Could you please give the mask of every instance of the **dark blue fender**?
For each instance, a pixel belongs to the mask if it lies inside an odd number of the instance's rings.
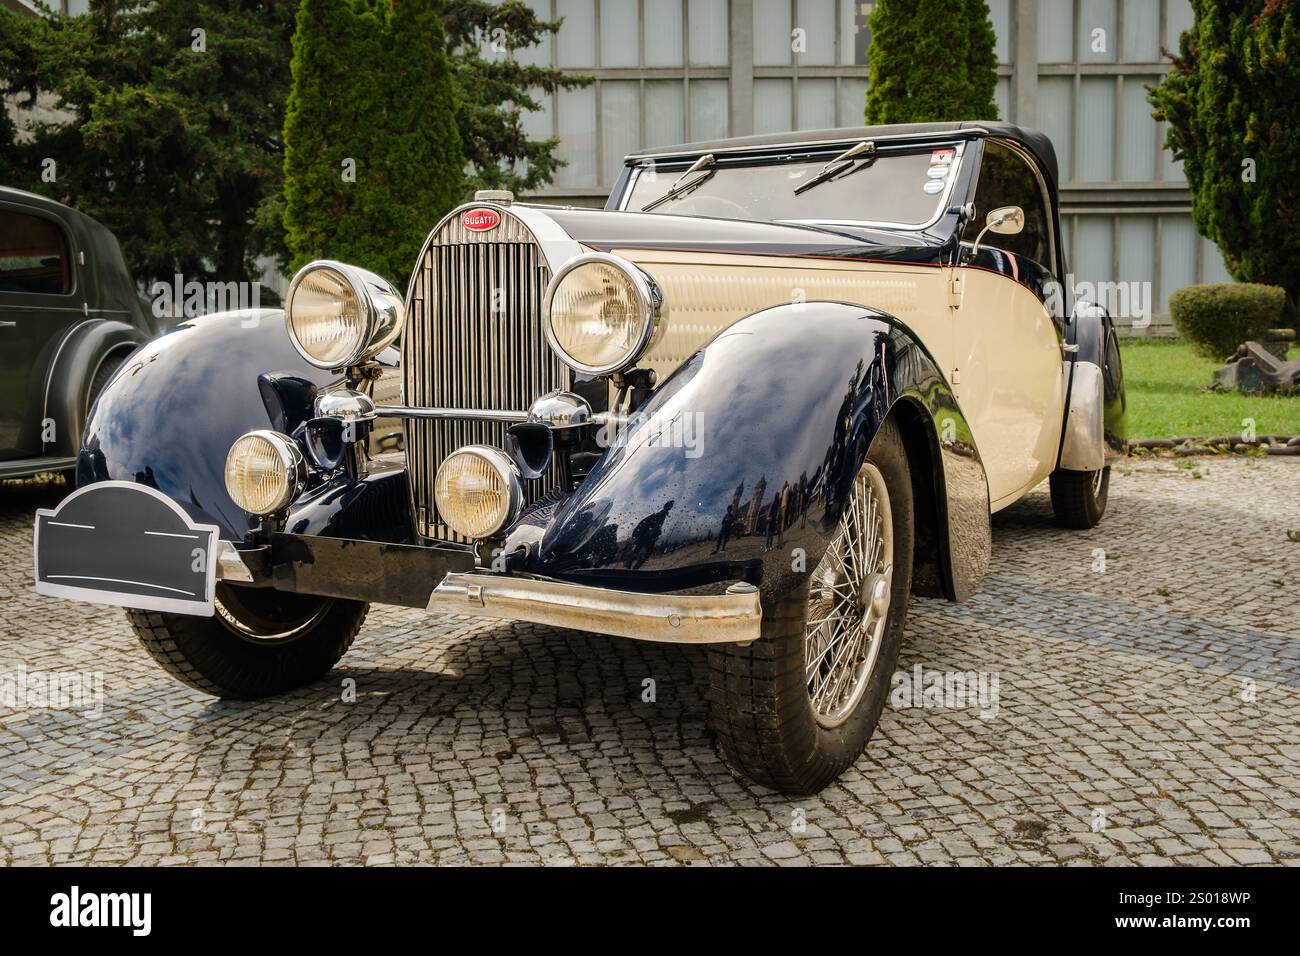
[[[78,485],[105,480],[139,481],[158,489],[180,504],[194,521],[219,525],[222,539],[238,541],[259,526],[259,520],[236,506],[225,491],[223,467],[231,443],[248,429],[267,428],[289,432],[310,415],[316,388],[335,382],[337,377],[307,364],[290,345],[280,310],[258,310],[215,314],[187,321],[136,351],[99,398],[87,424],[78,459]],[[317,533],[371,538],[375,527],[362,534],[356,524],[376,514],[374,503],[380,498],[405,502],[405,474],[382,471],[356,487],[332,494],[332,486],[349,484],[338,478],[327,482],[318,477],[290,516],[291,527],[298,509],[305,511],[298,524]],[[409,520],[405,530],[393,531],[390,519],[377,531],[409,536]],[[368,506],[354,509],[345,506],[360,501]]]
[[[985,572],[990,551],[988,493],[984,470],[956,402],[931,356],[904,325],[877,310],[843,303],[813,302],[764,309],[734,324],[674,372],[635,415],[575,493],[558,505],[527,569],[570,581],[658,593],[742,578],[761,587],[766,598],[783,594],[818,563],[835,529],[849,488],[885,415],[897,413],[907,441],[918,508],[918,591],[964,599]]]

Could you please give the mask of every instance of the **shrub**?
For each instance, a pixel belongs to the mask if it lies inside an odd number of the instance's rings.
[[[1230,355],[1245,341],[1261,338],[1265,331],[1280,324],[1286,304],[1286,294],[1281,287],[1249,283],[1223,283],[1188,286],[1178,290],[1169,297],[1171,316],[1178,333],[1191,342],[1196,350],[1210,358],[1223,359]]]

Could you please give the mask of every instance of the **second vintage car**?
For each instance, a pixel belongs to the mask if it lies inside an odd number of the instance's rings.
[[[115,236],[99,222],[69,207],[40,195],[0,186],[0,478],[20,478],[43,472],[73,473],[77,451],[89,409],[104,386],[133,350],[157,333],[157,324],[137,292]]]
[[[372,602],[547,624],[621,637],[709,646],[713,724],[728,762],[756,781],[792,794],[821,790],[861,755],[885,705],[911,594],[965,600],[986,574],[991,554],[990,517],[1048,479],[1054,511],[1065,526],[1090,528],[1106,510],[1109,462],[1124,448],[1124,389],[1115,332],[1103,309],[1070,299],[1058,225],[1056,157],[1042,134],[999,123],[950,123],[832,130],[687,145],[630,156],[604,211],[516,204],[508,194],[483,193],[432,227],[403,298],[386,280],[343,262],[315,261],[294,277],[282,312],[234,313],[189,321],[139,351],[102,393],[84,435],[77,492],[36,520],[37,587],[42,593],[124,605],[145,648],[177,679],[219,697],[264,698],[322,678],[349,648]],[[367,438],[377,419],[403,421],[404,451],[371,455]],[[376,401],[376,390],[400,374],[401,400]]]

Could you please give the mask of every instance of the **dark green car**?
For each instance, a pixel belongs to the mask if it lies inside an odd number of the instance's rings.
[[[73,470],[83,425],[96,396],[131,352],[154,336],[157,324],[136,290],[115,236],[98,222],[70,208],[36,194],[0,186],[0,478],[23,477],[41,472]]]

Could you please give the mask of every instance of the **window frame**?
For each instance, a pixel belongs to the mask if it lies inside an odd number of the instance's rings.
[[[955,150],[953,169],[941,194],[936,194],[936,208],[932,216],[923,223],[901,223],[882,220],[805,218],[789,219],[760,219],[752,221],[804,225],[833,225],[863,227],[914,233],[926,232],[942,221],[957,198],[959,186],[969,158],[970,139],[944,139],[937,137],[932,141],[895,135],[868,139],[879,144],[879,151],[909,152],[950,148]],[[746,153],[736,165],[743,168],[746,159],[765,165],[779,165],[796,161],[829,161],[859,140],[849,139],[830,142],[815,141],[804,144],[796,143],[761,148],[743,147],[716,149],[709,151],[722,158],[732,153]],[[666,175],[680,175],[701,153],[640,157],[625,164],[626,182],[620,177],[622,188],[617,203],[606,207],[626,212],[638,179],[650,164],[647,160],[656,161],[656,170]]]
[[[67,300],[75,298],[79,291],[78,250],[71,232],[59,217],[37,207],[0,199],[0,211],[39,219],[51,223],[62,238],[67,254],[69,283],[66,291],[57,293],[43,292],[28,289],[22,290],[8,290],[0,289],[0,300],[7,300],[11,302],[23,297],[39,297],[42,301],[55,300]]]
[[[1047,238],[1050,262],[1036,264],[1045,269],[1059,281],[1061,274],[1059,251],[1057,218],[1051,192],[1036,157],[1027,149],[1015,141],[997,137],[985,137],[983,142],[969,199],[972,204],[977,204],[980,183],[989,144],[993,144],[1007,149],[1024,163],[1032,173],[1040,195],[1047,221]],[[983,221],[977,219],[970,223],[976,234],[985,227]],[[1005,252],[1010,250],[1002,249],[986,237],[984,244],[996,247]]]

